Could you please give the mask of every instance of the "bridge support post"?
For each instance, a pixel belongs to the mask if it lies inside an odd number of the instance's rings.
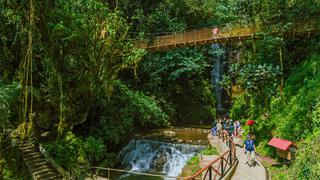
[[[229,154],[230,152],[229,156],[230,164],[230,168],[232,165],[232,150],[230,148],[230,150]]]
[[[221,158],[221,173],[223,176],[224,172],[224,167],[223,158]]]

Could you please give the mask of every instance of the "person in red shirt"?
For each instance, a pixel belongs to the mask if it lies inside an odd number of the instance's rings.
[[[212,29],[212,32],[213,38],[217,38],[218,32],[219,34],[219,29],[216,27]]]

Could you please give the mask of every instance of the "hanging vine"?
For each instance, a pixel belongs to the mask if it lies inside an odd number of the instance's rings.
[[[34,16],[34,5],[33,0],[30,0],[29,3],[30,10],[29,11],[29,18],[28,37],[28,41],[26,53],[24,60],[23,58],[22,67],[22,76],[20,79],[20,85],[23,87],[22,98],[23,105],[21,107],[21,114],[22,122],[20,127],[20,131],[19,131],[21,140],[22,139],[24,139],[30,135],[33,127],[33,120],[34,116],[33,107],[33,83],[32,70],[33,72],[32,65],[33,51],[32,46],[33,42]]]

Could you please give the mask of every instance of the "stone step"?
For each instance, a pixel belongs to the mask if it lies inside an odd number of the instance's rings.
[[[50,169],[51,168],[52,170],[52,166],[47,163],[44,163],[46,164],[36,166],[32,165],[31,164],[28,168],[33,172],[40,171],[44,169]]]
[[[45,180],[50,177],[51,179],[51,177],[55,177],[57,179],[62,179],[61,176],[62,175],[60,175],[55,172],[50,171],[48,172],[47,172],[43,174],[35,175],[35,177],[39,180]]]
[[[43,158],[43,155],[40,153],[39,153],[32,155],[28,155],[28,154],[24,156],[24,158],[27,162],[28,159],[30,159]]]
[[[35,180],[62,180],[63,178],[53,166],[47,161],[43,155],[35,145],[30,143],[30,145],[28,141],[22,141],[18,143],[18,148],[22,153],[24,161],[30,172]]]
[[[24,145],[26,146],[19,146],[19,149],[23,150],[26,149],[38,149],[34,146],[28,146]]]
[[[28,165],[26,166],[32,166],[33,164],[33,166],[37,165],[46,164],[49,162],[45,161],[41,160],[43,159],[36,159],[32,161],[26,161],[24,162]]]
[[[25,156],[24,161],[28,162],[26,161],[32,161],[38,159],[42,159],[40,160],[46,161],[46,159],[42,156],[32,156],[30,157],[26,157]]]
[[[24,157],[26,157],[38,155],[43,155],[39,152],[26,152],[28,153],[24,153]]]
[[[46,163],[48,162],[44,159],[38,158],[40,159],[35,159],[27,161],[25,159],[25,163],[30,166],[31,165],[44,162]]]
[[[51,176],[49,176],[44,179],[49,180],[55,180],[60,179],[58,180],[62,179],[61,180],[63,179],[62,176],[57,175],[59,176],[53,175]]]
[[[38,152],[38,148],[37,150],[34,146],[33,148],[25,148],[19,149],[24,153],[37,152]]]
[[[37,168],[36,167],[47,165],[51,165],[46,161],[34,161],[27,164],[31,167]]]
[[[37,176],[37,175],[48,174],[46,173],[52,172],[56,173],[56,171],[51,167],[49,168],[42,169],[38,171],[34,171],[33,174]]]
[[[18,141],[17,145],[18,143],[18,146],[26,146],[26,145],[30,146],[34,146],[35,144],[33,142],[27,141]]]

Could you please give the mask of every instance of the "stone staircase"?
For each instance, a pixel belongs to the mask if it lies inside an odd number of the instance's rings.
[[[27,167],[34,180],[58,180],[63,179],[63,177],[51,163],[49,162],[35,145],[29,144],[26,142],[20,142],[18,146],[20,150],[22,153],[23,160]]]

